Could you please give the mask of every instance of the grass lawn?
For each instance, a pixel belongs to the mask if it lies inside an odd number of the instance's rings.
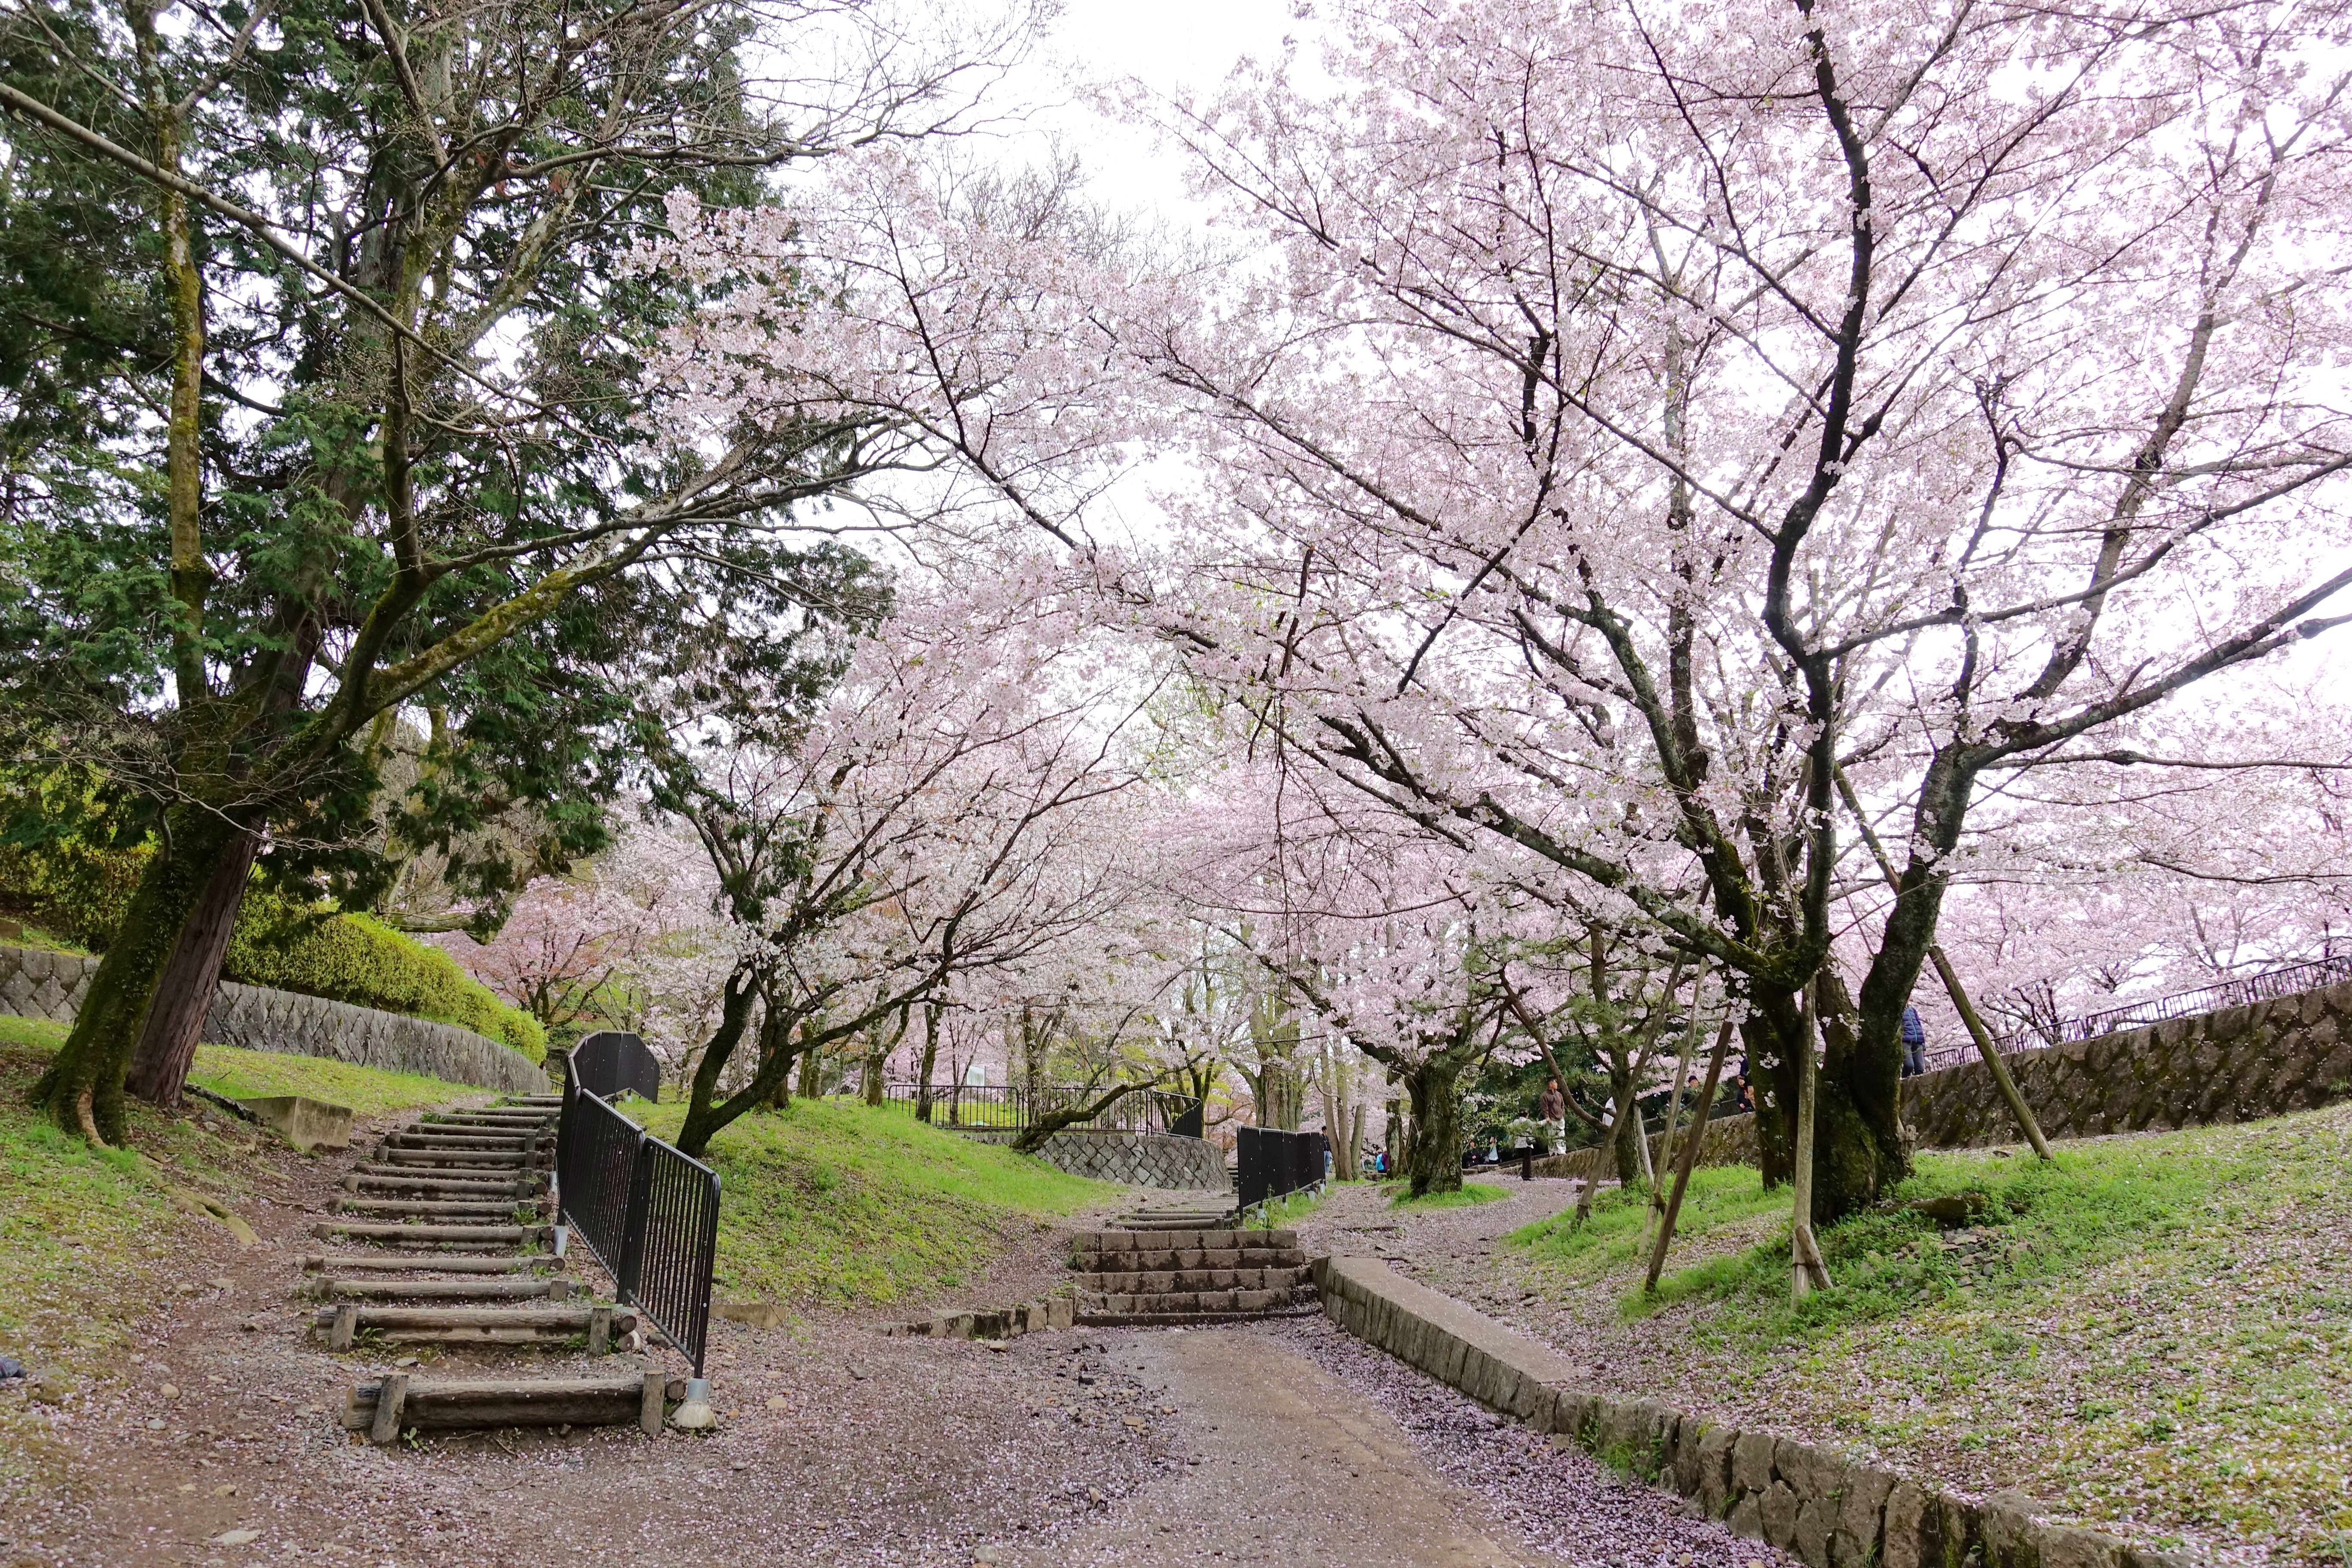
[[[1383,1183],[1381,1191],[1391,1197],[1391,1207],[1416,1211],[1438,1210],[1475,1206],[1481,1204],[1503,1200],[1509,1195],[1504,1189],[1492,1184],[1465,1180],[1459,1189],[1429,1192],[1417,1198],[1409,1195],[1409,1185],[1402,1182]]]
[[[371,1068],[328,1058],[268,1053],[228,1047],[200,1045],[189,1080],[232,1099],[295,1095],[349,1107],[362,1118],[490,1097],[497,1091],[425,1076]]]
[[[1753,1170],[1725,1168],[1696,1173],[1674,1261],[1655,1301],[1639,1296],[1640,1194],[1606,1194],[1580,1234],[1561,1215],[1515,1235],[1519,1264],[1559,1310],[1543,1329],[1611,1356],[1624,1386],[1822,1439],[1975,1492],[2015,1486],[2065,1515],[2157,1545],[2183,1544],[2221,1558],[2344,1567],[2352,1552],[2352,1105],[2265,1122],[2059,1144],[2055,1165],[1990,1151],[1926,1154],[1896,1199],[1982,1194],[1978,1222],[1947,1232],[1916,1212],[1873,1212],[1824,1230],[1820,1237],[1836,1288],[1796,1308],[1789,1300],[1786,1188],[1765,1194]]]
[[[1104,1201],[1118,1190],[1110,1184],[1066,1174],[1042,1161],[922,1124],[903,1104],[872,1108],[837,1098],[743,1116],[713,1139],[709,1162],[721,1176],[722,1196],[718,1276],[725,1295],[783,1301],[866,1306],[929,1299],[972,1279],[1015,1240],[1033,1240],[1057,1219]],[[683,1116],[683,1105],[634,1103],[626,1109],[659,1135],[673,1136]]]

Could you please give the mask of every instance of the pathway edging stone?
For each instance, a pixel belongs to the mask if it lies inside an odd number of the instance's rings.
[[[1335,1256],[1313,1259],[1313,1277],[1326,1313],[1348,1331],[1535,1430],[1650,1477],[1750,1538],[1765,1540],[1818,1568],[2189,1568],[2188,1556],[2136,1546],[2096,1531],[2039,1520],[2032,1499],[2010,1490],[1976,1503],[1826,1449],[1762,1432],[1744,1431],[1649,1400],[1619,1401],[1579,1384],[1573,1364],[1541,1342],[1393,1269],[1377,1258]]]

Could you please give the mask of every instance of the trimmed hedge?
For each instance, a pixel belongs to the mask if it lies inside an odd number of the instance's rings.
[[[251,889],[241,906],[224,964],[224,978],[453,1024],[505,1044],[533,1062],[542,1061],[548,1042],[537,1019],[505,1004],[439,949],[417,942],[367,916],[307,908],[276,894]],[[0,908],[99,952],[103,951],[121,921],[151,849],[103,850],[69,839],[35,850],[0,846]]]

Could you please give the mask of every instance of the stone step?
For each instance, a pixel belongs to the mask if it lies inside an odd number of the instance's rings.
[[[1088,1251],[1073,1254],[1068,1266],[1076,1273],[1147,1272],[1225,1268],[1304,1268],[1307,1260],[1303,1249],[1293,1247],[1250,1247],[1224,1248],[1172,1248],[1099,1253]]]
[[[417,1307],[345,1304],[316,1309],[311,1325],[328,1335],[331,1350],[350,1349],[352,1335],[373,1332],[387,1342],[534,1345],[566,1342],[585,1336],[590,1354],[609,1353],[614,1337],[628,1335],[638,1324],[633,1309],[615,1307]]]
[[[455,1255],[445,1253],[407,1254],[392,1252],[361,1254],[306,1254],[299,1261],[304,1272],[389,1271],[412,1270],[435,1273],[491,1274],[530,1272],[536,1270],[562,1271],[565,1261],[550,1254],[520,1254],[497,1256]]]
[[[347,1430],[368,1432],[376,1442],[391,1443],[406,1429],[444,1430],[525,1426],[583,1426],[638,1424],[648,1436],[660,1436],[667,1401],[684,1397],[685,1381],[654,1371],[602,1378],[410,1381],[403,1374],[361,1383],[352,1389],[341,1418]],[[398,1405],[379,1423],[379,1403],[388,1384],[399,1390]]]
[[[483,1247],[497,1246],[507,1247],[547,1241],[551,1227],[543,1225],[408,1225],[352,1219],[320,1222],[311,1226],[311,1235],[321,1239],[344,1238],[388,1242],[401,1245],[455,1244]]]
[[[1243,1290],[1289,1290],[1310,1282],[1311,1271],[1304,1266],[1242,1268],[1210,1268],[1139,1272],[1080,1274],[1074,1281],[1082,1292],[1103,1295]]]
[[[321,1300],[510,1300],[541,1299],[560,1302],[577,1293],[574,1282],[562,1278],[479,1278],[453,1279],[370,1279],[327,1275],[308,1283],[301,1291]]]
[[[344,1178],[342,1189],[352,1193],[455,1198],[524,1200],[539,1191],[539,1184],[514,1179],[438,1177],[402,1174],[396,1175],[357,1170]]]
[[[1319,1310],[1319,1299],[1311,1286],[1276,1290],[1215,1290],[1104,1294],[1080,1290],[1076,1319],[1080,1326],[1106,1326],[1121,1322],[1137,1324],[1244,1318]]]
[[[1199,1229],[1150,1230],[1114,1229],[1076,1232],[1072,1242],[1076,1250],[1106,1252],[1166,1249],[1230,1249],[1244,1247],[1296,1248],[1299,1244],[1296,1231],[1286,1229],[1257,1229],[1229,1227],[1207,1227]]]
[[[518,1208],[539,1208],[534,1201],[520,1199],[480,1200],[397,1197],[378,1198],[355,1196],[338,1198],[329,1207],[335,1213],[428,1220],[493,1220],[516,1217]]]

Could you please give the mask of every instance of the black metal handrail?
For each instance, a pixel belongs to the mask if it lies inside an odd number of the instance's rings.
[[[661,1079],[661,1063],[636,1034],[621,1031],[597,1031],[583,1037],[571,1050],[569,1079],[605,1100],[616,1099],[624,1090],[633,1092],[648,1100],[658,1100]]]
[[[1238,1206],[1242,1209],[1320,1184],[1326,1179],[1328,1141],[1322,1131],[1287,1131],[1244,1125],[1237,1129],[1235,1184]]]
[[[1090,1103],[1108,1091],[1108,1086],[1058,1085],[1039,1086],[934,1084],[929,1090],[929,1119],[935,1126],[973,1131],[1020,1131],[1031,1126],[1034,1117]],[[1076,1130],[1141,1131],[1197,1138],[1202,1136],[1201,1099],[1194,1095],[1144,1089],[1123,1098],[1091,1119],[1070,1125]],[[887,1082],[883,1099],[895,1103],[919,1104],[922,1100],[921,1085],[911,1082]],[[842,1086],[841,1094],[855,1096],[861,1091],[854,1079]]]
[[[566,1079],[557,1146],[557,1197],[559,1216],[614,1279],[616,1301],[635,1307],[641,1317],[661,1331],[691,1363],[694,1376],[700,1378],[706,1352],[721,1187],[716,1172],[647,1133],[582,1083],[576,1062]]]
[[[2053,1029],[2028,1026],[1994,1037],[1995,1047],[2005,1055],[2088,1040],[2110,1034],[2306,991],[2352,978],[2352,956],[2336,956],[2306,962],[2061,1021]],[[1927,1050],[1923,1060],[1930,1070],[1955,1065],[1978,1054],[1972,1041]]]

